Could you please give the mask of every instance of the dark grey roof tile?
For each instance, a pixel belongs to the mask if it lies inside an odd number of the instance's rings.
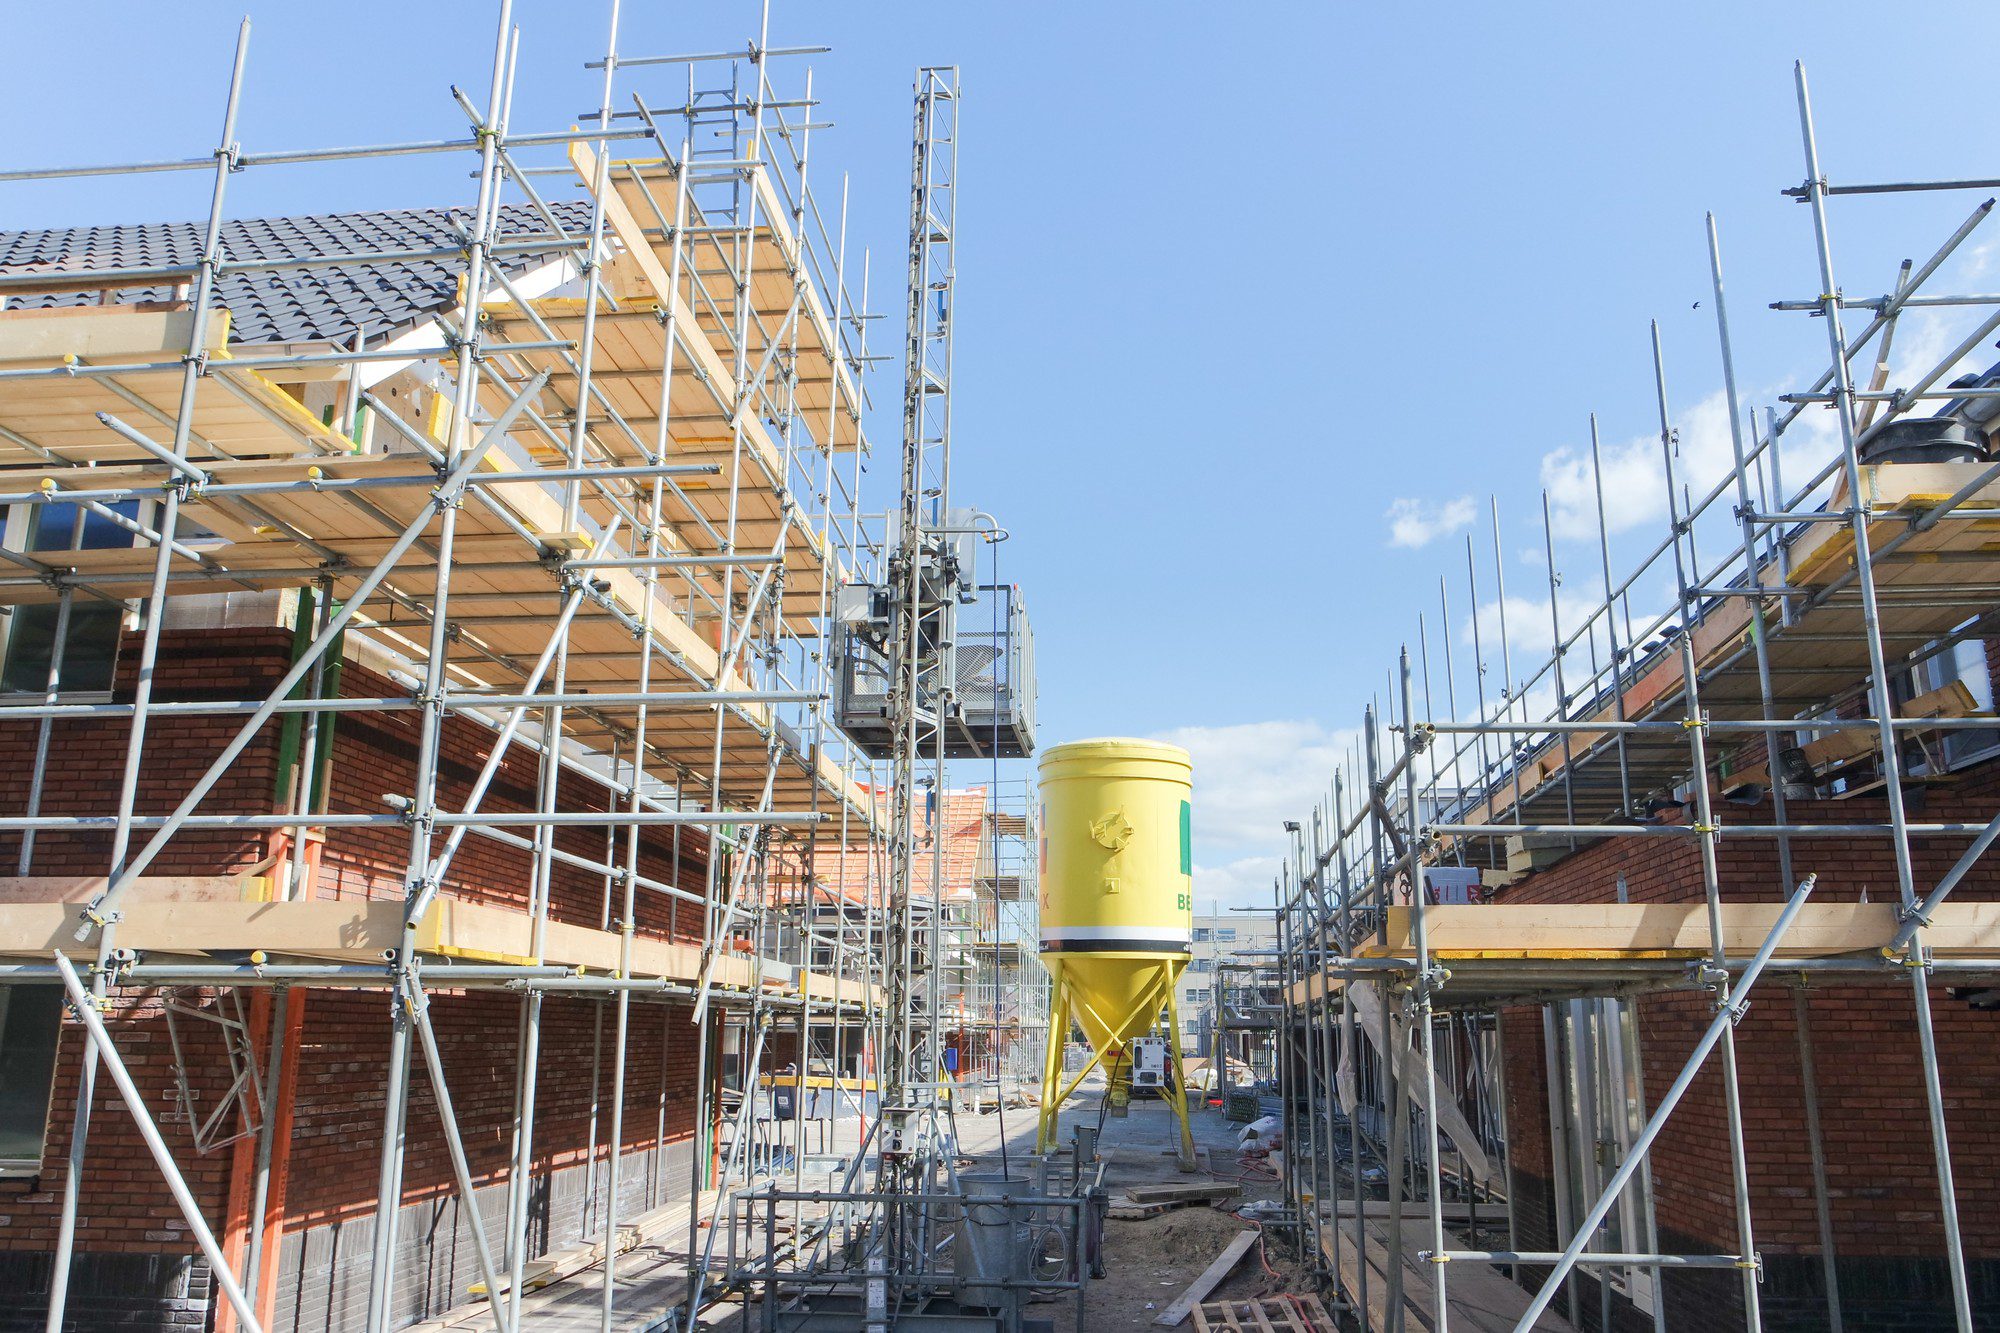
[[[277,342],[349,342],[357,331],[373,337],[409,326],[444,309],[455,299],[461,259],[224,272],[217,296],[231,314],[231,343],[247,345]],[[461,207],[226,221],[220,234],[224,259],[268,259],[455,247],[470,214]],[[199,257],[202,228],[196,222],[13,231],[0,231],[0,271],[53,266],[76,269],[189,265]],[[500,209],[499,232],[514,239],[548,232],[547,224],[531,206],[523,204]],[[93,304],[95,293],[48,293],[18,297],[9,304],[37,308]],[[551,210],[574,235],[590,226],[587,200],[552,203]],[[121,289],[113,297],[121,303],[171,300],[172,285]],[[502,265],[516,275],[544,261],[544,255],[509,255]]]

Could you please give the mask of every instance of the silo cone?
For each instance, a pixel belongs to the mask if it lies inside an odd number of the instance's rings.
[[[1038,1152],[1052,1149],[1058,1109],[1094,1067],[1106,1063],[1108,1085],[1130,1073],[1109,1066],[1129,1059],[1129,1044],[1155,1030],[1165,1009],[1174,1088],[1168,1100],[1179,1121],[1181,1164],[1192,1169],[1194,1156],[1175,1008],[1175,983],[1188,961],[1192,934],[1191,761],[1186,751],[1170,745],[1134,739],[1097,739],[1045,749],[1038,764],[1041,800],[1041,961],[1053,980],[1053,1000],[1038,1129]],[[1092,1046],[1092,1060],[1073,1080],[1063,1081],[1063,1051],[1073,1022]]]

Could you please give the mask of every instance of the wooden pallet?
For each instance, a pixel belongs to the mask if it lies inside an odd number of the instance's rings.
[[[1128,1220],[1149,1218],[1170,1210],[1187,1207],[1218,1206],[1241,1195],[1241,1187],[1222,1181],[1202,1184],[1174,1184],[1128,1187],[1122,1195],[1112,1199],[1106,1212],[1109,1217]]]
[[[1124,1220],[1140,1220],[1155,1217],[1169,1211],[1190,1208],[1221,1207],[1225,1201],[1201,1197],[1183,1199],[1140,1201],[1119,1197],[1110,1202],[1106,1211],[1109,1218]]]
[[[1275,1298],[1215,1302],[1196,1306],[1192,1312],[1198,1333],[1336,1333],[1337,1326],[1315,1295],[1287,1295]]]

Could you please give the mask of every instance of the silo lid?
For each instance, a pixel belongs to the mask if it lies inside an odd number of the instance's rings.
[[[1192,767],[1192,756],[1184,748],[1160,741],[1126,737],[1098,737],[1066,742],[1044,749],[1040,761],[1045,766],[1055,761],[1098,759],[1145,759],[1168,762]]]

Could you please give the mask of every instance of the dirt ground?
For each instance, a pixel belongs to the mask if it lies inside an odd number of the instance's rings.
[[[1030,1305],[1028,1318],[1052,1320],[1057,1333],[1163,1333],[1153,1322],[1242,1231],[1259,1229],[1256,1222],[1236,1214],[1251,1204],[1278,1197],[1278,1180],[1273,1172],[1239,1158],[1237,1139],[1241,1126],[1228,1123],[1219,1110],[1199,1110],[1192,1119],[1200,1166],[1192,1174],[1178,1169],[1176,1126],[1168,1107],[1157,1101],[1134,1102],[1126,1118],[1103,1118],[1100,1143],[1104,1187],[1115,1204],[1128,1187],[1216,1180],[1239,1186],[1241,1193],[1217,1207],[1187,1206],[1142,1219],[1107,1218],[1105,1225],[1105,1278],[1089,1283],[1080,1324],[1073,1293]],[[1012,1169],[1019,1170],[1032,1153],[1036,1126],[1033,1108],[1014,1107],[1004,1114],[962,1114],[956,1119],[964,1169],[998,1169],[1004,1140]],[[1278,1238],[1253,1246],[1207,1300],[1248,1299],[1313,1290]],[[1055,1141],[1068,1145],[1073,1122],[1100,1123],[1097,1101],[1089,1088],[1064,1108]],[[731,1333],[759,1326],[754,1311],[718,1306],[704,1322],[706,1333]],[[1180,1333],[1193,1333],[1192,1318],[1180,1323]]]
[[[1173,1301],[1248,1224],[1221,1210],[1186,1208],[1143,1220],[1110,1220],[1106,1226],[1106,1279],[1093,1284],[1087,1298],[1085,1321],[1091,1330],[1137,1330],[1153,1328],[1153,1319]],[[1266,1247],[1259,1243],[1208,1299],[1256,1299],[1290,1290],[1310,1290],[1296,1285],[1296,1271],[1279,1244]],[[1278,1273],[1276,1277],[1259,1262],[1260,1255]]]
[[[1216,1180],[1238,1185],[1242,1195],[1217,1207],[1184,1207],[1144,1219],[1107,1219],[1105,1237],[1106,1278],[1090,1284],[1082,1323],[1089,1333],[1107,1333],[1111,1330],[1157,1330],[1153,1322],[1240,1232],[1258,1226],[1233,1214],[1254,1201],[1273,1199],[1279,1194],[1276,1177],[1238,1159],[1236,1140],[1241,1126],[1229,1124],[1217,1109],[1197,1112],[1193,1124],[1205,1168],[1190,1174],[1179,1171],[1174,1155],[1175,1125],[1164,1103],[1141,1100],[1124,1119],[1104,1119],[1100,1153],[1106,1162],[1104,1185],[1115,1201],[1127,1186]],[[1310,1291],[1279,1240],[1254,1246],[1208,1299],[1254,1299],[1287,1291]],[[1076,1330],[1071,1300],[1035,1305],[1032,1316],[1055,1319],[1058,1330]],[[1093,1100],[1082,1100],[1062,1117],[1057,1141],[1068,1142],[1072,1120],[1099,1121]],[[979,1155],[998,1150],[997,1126],[981,1131],[961,1123],[961,1131]],[[1010,1118],[1007,1139],[1017,1147],[1020,1123]],[[1027,1129],[1032,1136],[1032,1117],[1017,1112]]]

